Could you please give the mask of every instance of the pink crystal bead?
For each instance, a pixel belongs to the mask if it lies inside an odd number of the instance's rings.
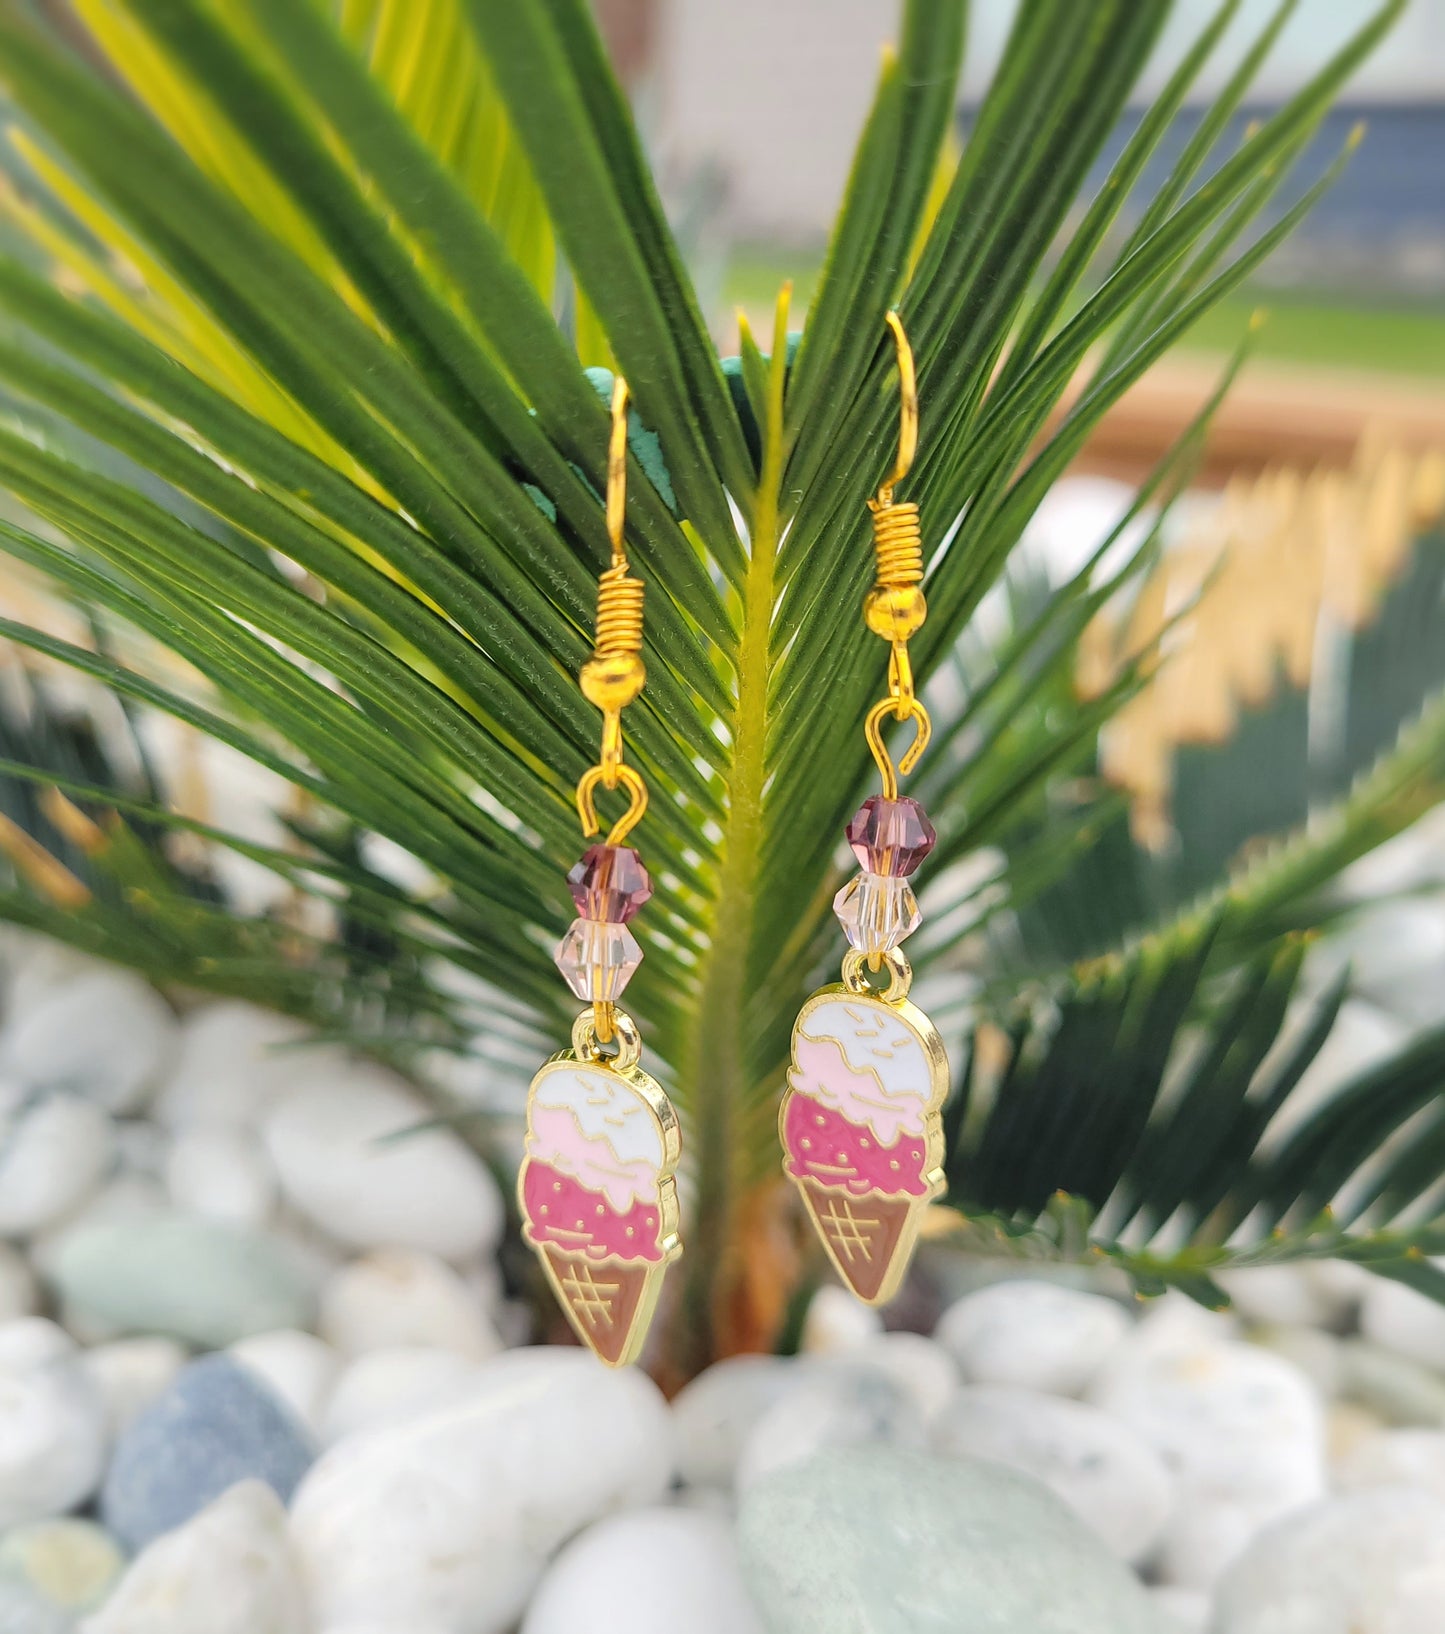
[[[852,947],[866,954],[882,953],[896,947],[921,924],[921,914],[912,889],[905,878],[895,875],[877,874],[865,871],[855,877],[834,896],[834,910]]]
[[[578,999],[591,1002],[616,1000],[639,966],[643,956],[641,948],[626,925],[619,922],[578,917],[572,924],[557,948],[554,960],[572,992]]]
[[[584,919],[624,924],[631,920],[652,894],[650,877],[636,850],[628,846],[599,844],[590,847],[566,877],[579,915]]]
[[[910,876],[932,850],[936,841],[936,833],[920,804],[910,797],[889,799],[874,794],[866,800],[847,825],[845,832],[849,843],[861,866],[874,875]]]

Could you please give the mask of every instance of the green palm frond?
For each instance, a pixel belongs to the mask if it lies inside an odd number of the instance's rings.
[[[101,873],[180,834],[248,857],[341,917],[341,936],[311,943],[278,918],[229,916],[184,879],[63,911],[19,877],[0,910],[116,953],[119,921],[153,931],[145,966],[157,978],[268,996],[293,976],[293,1005],[329,1025],[488,1051],[523,1030],[556,1036],[568,1019],[548,949],[569,916],[561,876],[579,845],[571,789],[595,752],[596,717],[577,692],[603,563],[607,377],[584,365],[615,360],[632,387],[628,538],[648,584],[648,689],[629,717],[629,748],[655,790],[641,842],[656,882],[645,962],[629,994],[682,1111],[695,1190],[675,1365],[771,1337],[783,1290],[758,1291],[775,1163],[772,1123],[796,1005],[837,953],[830,913],[841,821],[868,781],[860,717],[883,683],[881,656],[856,614],[870,571],[866,500],[890,465],[898,406],[884,312],[898,306],[918,357],[924,440],[908,486],[934,548],[917,663],[932,687],[939,744],[921,788],[942,820],[935,926],[917,961],[925,978],[967,965],[968,926],[1042,900],[1115,815],[1109,798],[1063,810],[1060,788],[1095,759],[1100,731],[1148,677],[1144,654],[1086,704],[1072,685],[1084,629],[1151,561],[1156,538],[1108,582],[1083,571],[997,646],[978,617],[1036,506],[1110,407],[1206,308],[1246,279],[1328,184],[1310,150],[1332,98],[1401,10],[1388,0],[1297,95],[1226,153],[1223,136],[1291,7],[1277,9],[1157,191],[1140,195],[1147,163],[1238,8],[1217,8],[1091,200],[1080,192],[1161,34],[1168,0],[1026,0],[956,166],[949,147],[967,10],[961,0],[908,0],[865,125],[817,295],[799,340],[781,298],[771,338],[721,362],[585,1],[74,0],[111,78],[12,7],[0,14],[0,82],[12,113],[0,218],[0,409],[0,549],[82,616],[79,627],[0,617],[8,642],[239,751],[297,791],[288,845],[267,847],[174,811],[174,791],[12,744],[6,786],[51,785],[131,839],[85,860]],[[986,1121],[974,1083],[958,1150],[958,1196],[1024,1230],[1060,1187],[1100,1209],[1134,1177],[1119,1133],[1174,1157],[1161,1088],[1176,1040],[1200,1026],[1236,1027],[1188,1105],[1217,1115],[1234,1164],[1248,1162],[1253,1077],[1292,990],[1306,893],[1435,798],[1445,746],[1428,725],[1394,762],[1216,908],[1149,935],[1098,975],[1033,962],[1064,1034],[1106,1038],[1097,1063],[1070,1081],[1042,1023],[1030,1022]],[[477,978],[487,1007],[463,1019],[425,975],[443,961]],[[365,865],[372,835],[404,848],[431,884],[400,887]],[[1108,1062],[1115,1100],[1077,1148],[1061,1137]],[[988,901],[947,881],[984,844],[1004,857]],[[1176,492],[1184,467],[1171,461],[1149,502]]]

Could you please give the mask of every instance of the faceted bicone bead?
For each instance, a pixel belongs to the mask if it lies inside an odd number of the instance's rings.
[[[866,954],[882,953],[896,947],[921,924],[921,914],[912,889],[905,878],[895,875],[882,875],[864,871],[853,879],[835,895],[834,910],[852,947]]]
[[[626,846],[598,844],[590,847],[566,877],[579,915],[584,919],[622,923],[630,921],[653,893],[649,875],[635,848]]]
[[[612,1001],[618,998],[642,961],[642,950],[628,928],[620,922],[577,918],[572,924],[557,948],[554,960],[574,995],[584,1001]]]
[[[903,877],[911,875],[932,850],[936,841],[936,833],[921,805],[909,796],[888,800],[879,794],[868,798],[849,822],[845,831],[849,844],[862,867],[870,873]]]

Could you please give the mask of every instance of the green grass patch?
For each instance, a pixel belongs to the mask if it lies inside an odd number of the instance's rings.
[[[1424,376],[1445,380],[1445,315],[1420,308],[1397,308],[1287,294],[1245,292],[1207,312],[1178,345],[1183,352],[1230,352],[1246,331],[1252,313],[1262,309],[1269,315],[1255,342],[1255,356],[1286,362]],[[822,272],[821,254],[806,250],[790,253],[770,246],[740,250],[731,260],[724,279],[724,300],[729,313],[739,305],[751,311],[770,311],[782,282],[790,277],[794,282],[793,313],[800,316],[811,302]]]
[[[1179,343],[1182,350],[1228,352],[1243,335],[1253,312],[1263,309],[1268,318],[1256,338],[1256,356],[1284,361],[1429,376],[1445,380],[1445,316],[1421,310],[1331,304],[1293,297],[1260,296],[1227,301],[1206,314]]]

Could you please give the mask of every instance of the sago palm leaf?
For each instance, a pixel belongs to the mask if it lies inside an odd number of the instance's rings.
[[[1113,587],[1083,573],[973,679],[955,659],[1032,512],[1105,412],[1209,305],[1239,285],[1307,208],[1328,172],[1273,210],[1336,92],[1401,9],[1389,0],[1299,94],[1226,154],[1218,143],[1291,6],[1282,4],[1156,195],[1136,196],[1146,161],[1238,8],[1220,5],[1092,201],[1079,193],[1158,39],[1168,0],[1026,0],[957,166],[941,189],[966,25],[963,0],[909,0],[868,116],[816,299],[796,344],[782,296],[772,337],[721,363],[584,0],[350,0],[327,7],[284,0],[76,0],[122,90],[12,8],[0,15],[0,80],[13,106],[0,295],[0,484],[18,503],[0,546],[85,612],[104,642],[4,618],[7,639],[251,757],[305,797],[293,847],[263,847],[167,812],[168,794],[13,753],[10,774],[60,788],[137,840],[150,823],[235,847],[369,931],[341,944],[420,973],[390,996],[412,1006],[414,1037],[450,1043],[460,1022],[421,974],[448,961],[484,983],[477,1049],[516,1064],[567,1020],[549,946],[566,920],[561,874],[578,848],[571,787],[594,753],[596,719],[575,688],[608,544],[601,505],[607,424],[598,335],[633,391],[627,528],[648,594],[648,689],[629,719],[630,747],[655,790],[641,842],[657,883],[644,966],[629,994],[683,1112],[693,1199],[673,1365],[691,1369],[720,1347],[768,1341],[783,1311],[772,1122],[796,1004],[837,953],[830,913],[840,823],[868,781],[860,722],[883,668],[857,613],[870,570],[864,502],[891,463],[898,402],[883,314],[897,304],[918,355],[924,442],[909,485],[933,547],[919,666],[935,678],[941,742],[926,789],[943,822],[942,864],[1015,838],[1147,674],[1141,660],[1084,707],[1071,686],[1081,633]],[[1161,1065],[1194,1006],[1268,982],[1276,999],[1297,954],[1262,925],[1232,943],[1204,966],[1197,934],[1165,929],[1104,985],[1129,1018],[1103,1028],[1128,1065],[1130,1104],[1099,1127],[1149,1131]],[[1134,1175],[1127,1152],[1075,1161],[1068,1111],[1105,1070],[1103,1054],[1058,1102],[1014,1071],[981,1135],[961,1138],[959,1196],[1018,1220],[1070,1185],[1097,1207]],[[123,892],[125,912],[166,928],[154,976],[238,990],[169,900]],[[1011,857],[1000,889],[1005,908],[1069,865],[1088,824],[1055,821]],[[1419,810],[1364,790],[1348,843],[1309,853],[1320,877]],[[256,993],[286,970],[332,971],[336,954],[262,930]],[[85,941],[102,905],[60,907],[18,882],[12,913]],[[366,864],[365,836],[403,846],[430,884],[401,889]],[[1100,1007],[1096,978],[1037,971],[1067,1016]],[[375,968],[330,983],[333,1024],[365,1012]],[[935,933],[919,965],[946,970],[959,950]],[[557,286],[574,289],[572,336],[552,316]],[[1227,1122],[1231,1086],[1200,1089]],[[1281,1005],[1250,1010],[1253,1041]]]

